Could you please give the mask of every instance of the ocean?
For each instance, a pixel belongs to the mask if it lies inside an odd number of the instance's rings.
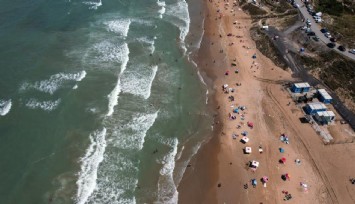
[[[194,60],[203,36],[203,1],[165,0],[20,0],[10,1],[0,0],[0,140],[0,203],[38,204],[43,203],[75,203],[79,204],[110,203],[178,203],[177,187],[192,156],[196,153],[203,142],[211,136],[213,114],[208,102],[208,88]]]

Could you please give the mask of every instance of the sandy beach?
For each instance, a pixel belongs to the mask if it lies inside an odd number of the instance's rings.
[[[272,61],[264,56],[255,48],[255,44],[250,37],[249,31],[253,20],[231,1],[206,0],[205,33],[198,56],[198,67],[214,80],[213,86],[218,114],[215,125],[216,133],[209,142],[202,146],[191,162],[191,167],[187,169],[178,188],[179,194],[179,203],[284,203],[355,203],[355,188],[349,181],[349,177],[354,177],[355,163],[351,162],[355,156],[355,143],[345,143],[330,145],[325,145],[320,137],[308,123],[301,123],[299,119],[303,116],[303,112],[292,101],[283,84],[294,81],[290,73],[274,65]],[[247,165],[252,159],[261,163],[256,171],[252,171]],[[245,144],[239,142],[246,130],[249,141]],[[289,144],[281,142],[280,137],[283,133],[289,137]],[[265,176],[269,179],[264,188],[260,179]],[[234,108],[246,106],[245,110],[239,109],[239,113],[233,113]],[[251,147],[252,151],[249,155],[242,150],[246,147]],[[251,179],[256,179],[258,183],[254,189],[251,183]],[[288,201],[284,201],[286,194],[291,194],[292,198]],[[287,173],[291,178],[284,180],[280,177]],[[226,83],[229,93],[225,93],[222,88]],[[283,157],[287,159],[285,163],[278,162]],[[263,148],[263,153],[258,153],[259,146]],[[247,122],[253,123],[253,127],[248,127]],[[300,183],[307,184],[307,188],[302,187]],[[299,158],[300,164],[294,162]],[[284,150],[283,154],[280,149]]]

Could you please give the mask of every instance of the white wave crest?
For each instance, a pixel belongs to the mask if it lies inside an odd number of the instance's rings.
[[[160,171],[160,175],[161,175],[158,182],[158,203],[176,204],[178,200],[178,194],[176,186],[174,182],[173,176],[173,172],[175,167],[175,158],[177,154],[178,143],[178,139],[174,138],[172,142],[172,150],[165,156],[164,157],[162,161],[161,161],[163,165],[162,169]]]
[[[161,17],[162,19],[164,14],[166,11],[166,7],[165,9],[166,6],[165,1],[162,1],[158,0],[157,3],[158,6],[161,7],[159,11],[158,11],[160,19]]]
[[[120,19],[116,20],[113,20],[105,22],[104,23],[107,27],[107,29],[108,31],[116,33],[122,36],[127,37],[129,29],[131,22],[131,20],[129,19]]]
[[[121,45],[119,45],[115,44],[108,41],[102,41],[104,42],[97,43],[93,46],[93,50],[97,53],[94,53],[97,60],[104,62],[117,62],[121,63],[127,59],[125,58],[128,58],[129,51],[128,46],[125,42]]]
[[[141,150],[145,141],[145,138],[148,131],[153,125],[158,115],[158,110],[157,112],[149,114],[137,114],[130,122],[125,125],[123,125],[120,129],[116,130],[112,133],[116,138],[118,138],[114,145],[121,148],[126,149],[132,149]]]
[[[102,1],[100,0],[96,0],[98,1],[85,1],[81,3],[91,6],[88,8],[91,9],[96,9],[94,10],[98,9],[98,7],[102,6]]]
[[[61,101],[61,99],[60,99],[53,101],[39,101],[36,99],[29,99],[26,104],[24,105],[31,109],[41,109],[49,112],[50,111],[55,110],[57,108]]]
[[[0,100],[0,116],[4,116],[8,114],[11,109],[12,105],[12,103],[11,99],[7,100]]]
[[[78,81],[78,82],[82,80],[86,77],[86,71],[82,71],[77,73],[72,74],[64,73],[60,73],[50,76],[50,78],[46,80],[39,81],[34,83],[26,83],[28,82],[23,83],[20,89],[22,91],[30,89],[34,89],[43,92],[47,93],[52,94],[60,88],[65,82],[66,81]]]
[[[90,135],[90,145],[86,151],[86,154],[80,159],[81,165],[81,169],[77,183],[78,188],[76,200],[76,204],[82,204],[86,203],[91,194],[93,193],[96,187],[97,174],[100,163],[104,160],[104,155],[106,147],[106,142],[105,138],[106,134],[106,128],[102,128],[104,129],[100,131],[96,131]]]
[[[129,60],[129,49],[127,43],[124,43],[122,47],[121,52],[122,52],[120,56],[121,68],[120,73],[119,73],[117,78],[117,82],[114,88],[108,96],[108,113],[105,115],[110,116],[112,115],[114,111],[114,107],[118,104],[118,98],[121,91],[121,87],[120,85],[121,81],[120,79],[126,68]]]
[[[134,72],[132,71],[128,72],[122,76],[122,88],[123,92],[128,93],[132,93],[130,94],[141,96],[145,99],[147,99],[150,97],[152,84],[156,75],[158,68],[158,66],[146,67],[144,65],[140,65],[138,70],[140,70],[138,72]]]
[[[138,38],[136,40],[141,43],[144,44],[148,45],[148,49],[150,50],[150,54],[153,54],[155,50],[155,41],[156,37],[155,35],[153,39],[149,39],[148,37],[144,37]]]
[[[180,33],[179,37],[181,42],[181,45],[184,50],[184,53],[186,53],[186,49],[187,50],[184,42],[187,35],[189,31],[190,21],[190,19],[187,1],[181,0],[176,3],[169,6],[166,13],[168,15],[177,18],[177,22],[176,20],[172,22],[172,23],[180,29]]]

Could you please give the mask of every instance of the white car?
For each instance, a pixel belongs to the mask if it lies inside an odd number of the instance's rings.
[[[354,54],[355,54],[355,49],[351,49],[350,48],[349,53]]]
[[[328,32],[327,31],[324,35],[326,36],[324,37],[331,38],[331,34]]]

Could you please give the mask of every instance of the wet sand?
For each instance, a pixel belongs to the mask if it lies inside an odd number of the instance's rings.
[[[213,138],[201,148],[191,163],[191,168],[188,167],[178,188],[179,194],[179,203],[283,203],[285,195],[281,191],[286,191],[292,195],[292,199],[287,203],[355,203],[355,188],[347,181],[355,170],[355,162],[349,162],[344,165],[343,161],[351,161],[355,156],[355,147],[354,143],[338,145],[324,145],[321,139],[309,124],[302,124],[299,119],[304,114],[291,100],[288,93],[282,84],[293,80],[290,73],[275,66],[272,61],[264,56],[255,48],[255,43],[250,39],[249,30],[252,22],[249,16],[231,2],[206,1],[205,33],[198,56],[198,67],[214,80],[213,87],[216,93],[214,96],[217,102],[216,109],[218,109],[219,123],[215,125],[217,131]],[[260,167],[254,172],[245,165],[252,160],[260,161]],[[250,140],[246,145],[240,142],[242,131],[247,131]],[[290,137],[290,144],[283,143],[278,139],[283,132]],[[227,94],[221,90],[224,83],[236,90]],[[246,110],[236,114],[232,113],[234,108],[239,106],[247,106]],[[266,188],[262,186],[260,180],[264,176],[270,178]],[[292,176],[288,181],[281,180],[281,175],[286,173]],[[244,154],[243,149],[247,146],[252,148],[252,154]],[[254,189],[250,183],[250,179],[257,179],[258,184]],[[287,160],[285,164],[280,164],[278,160],[284,156]],[[307,183],[308,187],[307,191],[300,186],[300,182]],[[254,127],[250,128],[245,124],[249,121],[254,123]],[[301,165],[295,165],[295,159],[301,159]],[[261,145],[264,151],[261,155],[257,149]],[[235,120],[230,120],[229,115],[237,116]],[[235,101],[230,101],[229,96],[234,96]],[[231,134],[238,134],[237,138],[233,139]],[[279,152],[280,147],[285,149],[284,153]],[[248,189],[244,188],[244,184],[248,184]],[[256,53],[256,59],[251,58]],[[235,84],[241,82],[241,87]],[[237,124],[242,127],[237,130]],[[235,62],[236,66],[230,64]],[[229,71],[228,75],[224,74]]]

